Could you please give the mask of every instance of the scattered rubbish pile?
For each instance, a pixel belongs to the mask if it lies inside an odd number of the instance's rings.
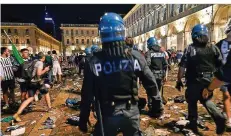
[[[43,127],[39,128],[39,130],[48,129],[52,129],[56,127],[55,123],[56,121],[56,117],[52,116],[53,117],[48,117],[44,123],[43,122]]]
[[[80,104],[81,100],[80,98],[67,98],[65,103],[68,107],[76,109],[79,109],[80,108]]]
[[[177,103],[184,103],[185,102],[185,98],[184,95],[179,95],[181,96],[177,96],[174,98],[174,102]]]
[[[79,125],[79,121],[80,117],[76,116],[71,116],[71,117],[67,119],[67,124],[73,125],[74,126],[78,126]]]

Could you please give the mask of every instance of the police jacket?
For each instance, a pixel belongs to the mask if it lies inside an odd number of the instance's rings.
[[[147,50],[146,57],[147,63],[150,68],[153,72],[161,70],[164,72],[166,69],[168,65],[168,64],[165,58],[165,53],[161,51],[159,46],[155,46],[152,48],[148,51]]]
[[[139,77],[143,81],[143,85],[147,92],[148,96],[153,96],[159,91],[156,82],[156,80],[149,68],[145,59],[138,51],[134,50],[130,51],[130,55],[126,55],[126,57],[118,56],[107,56],[104,51],[98,52],[93,56],[91,58],[89,62],[89,67],[85,69],[88,72],[84,75],[84,79],[81,94],[82,98],[81,103],[81,112],[80,114],[81,122],[87,122],[90,112],[90,106],[96,93],[99,97],[99,100],[101,104],[112,101],[117,102],[121,102],[133,99],[134,100],[138,100],[137,77]]]
[[[213,74],[222,64],[222,57],[220,52],[218,48],[214,45],[203,46],[192,44],[191,43],[184,51],[184,55],[183,55],[180,63],[179,66],[182,67],[186,68],[186,72],[185,76],[188,84],[189,83],[200,81],[201,78],[204,78],[205,73],[207,73],[211,75],[209,78],[209,81]]]

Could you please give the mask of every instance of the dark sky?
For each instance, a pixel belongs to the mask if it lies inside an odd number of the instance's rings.
[[[48,12],[55,22],[56,27],[57,39],[61,40],[60,32],[59,28],[61,23],[78,24],[86,24],[97,23],[99,22],[99,18],[106,12],[113,12],[123,14],[122,18],[134,5],[135,4],[48,4],[44,5],[40,4],[17,4],[12,5],[6,4],[1,4],[1,22],[16,22],[31,23],[35,23],[39,28],[43,29],[44,27],[44,16],[45,12],[44,11],[46,5],[46,7]]]

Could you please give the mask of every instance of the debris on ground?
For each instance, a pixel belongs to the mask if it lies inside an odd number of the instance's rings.
[[[185,98],[184,95],[179,95],[181,96],[177,96],[174,98],[174,102],[177,103],[184,103],[185,102]]]
[[[170,132],[166,129],[155,129],[154,133],[155,131],[155,136],[169,136],[170,134]]]
[[[52,129],[56,127],[55,123],[56,121],[56,117],[52,116],[53,117],[48,117],[43,124],[43,127],[39,128],[39,130],[48,129]]]
[[[79,121],[80,117],[76,116],[71,116],[71,117],[67,119],[67,124],[73,125],[74,126],[78,126],[79,125]]]
[[[155,134],[155,128],[152,126],[150,126],[147,128],[146,129],[143,133],[144,133],[144,136],[154,136]]]
[[[140,119],[143,121],[146,121],[152,119],[148,117],[145,117]]]
[[[11,131],[11,136],[16,136],[24,134],[26,129],[24,128],[26,127],[22,127],[18,128],[14,130]]]
[[[68,107],[76,109],[78,109],[80,105],[81,99],[79,98],[67,98],[65,103]]]
[[[10,122],[15,119],[14,118],[13,116],[9,116],[4,118],[3,119],[2,117],[1,122]]]

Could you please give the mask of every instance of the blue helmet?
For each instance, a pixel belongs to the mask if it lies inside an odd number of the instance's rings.
[[[91,50],[93,52],[97,52],[99,50],[99,46],[97,45],[92,45]]]
[[[147,47],[150,48],[154,46],[158,46],[159,45],[157,39],[154,37],[150,37],[147,41]]]
[[[86,55],[92,54],[91,53],[91,47],[87,47],[86,49],[85,47],[85,51]]]
[[[125,28],[123,19],[118,14],[114,13],[105,13],[100,19],[99,27],[98,28],[100,35],[102,43],[109,42],[117,41],[121,41],[125,40]]]
[[[202,35],[208,36],[208,28],[206,26],[201,24],[198,24],[193,27],[191,35],[193,39],[199,36],[203,36]]]

